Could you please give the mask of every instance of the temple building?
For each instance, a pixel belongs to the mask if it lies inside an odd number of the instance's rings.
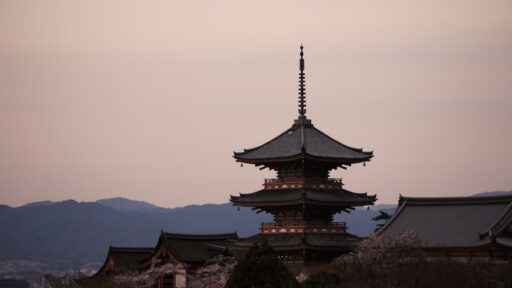
[[[419,246],[430,260],[449,260],[469,262],[495,262],[512,263],[512,194],[506,196],[422,198],[400,196],[398,208],[391,218],[376,234],[398,234],[406,232],[416,233],[420,241]]]
[[[106,259],[102,267],[97,271],[95,275],[111,275],[137,271],[140,269],[140,262],[150,257],[154,253],[154,248],[130,247],[114,247],[110,246],[108,252]]]
[[[188,282],[189,274],[197,272],[195,271],[204,265],[206,261],[220,255],[230,255],[228,249],[228,242],[235,241],[238,239],[237,233],[207,234],[186,234],[170,233],[161,231],[157,244],[154,248],[124,247],[114,247],[110,246],[106,259],[102,267],[91,277],[105,279],[112,276],[122,274],[134,274],[146,271],[152,267],[158,267],[168,264],[175,264],[175,270],[171,273],[164,273],[155,278],[156,285],[151,287],[162,288],[183,288],[188,287]]]
[[[233,153],[237,162],[252,164],[263,169],[267,168],[276,171],[277,175],[276,179],[265,179],[262,189],[253,193],[231,196],[230,201],[236,206],[252,207],[257,213],[264,212],[272,214],[274,221],[270,223],[261,223],[261,233],[247,238],[241,238],[231,244],[230,249],[236,254],[245,251],[255,242],[267,241],[283,261],[299,263],[326,261],[353,250],[360,238],[349,233],[344,222],[333,222],[333,214],[350,211],[355,206],[373,205],[377,196],[351,192],[343,188],[342,179],[329,178],[330,172],[339,168],[345,169],[353,164],[368,162],[373,157],[373,153],[350,147],[330,137],[315,127],[306,116],[305,76],[304,72],[305,66],[303,55],[303,47],[301,46],[299,65],[299,114],[293,125],[278,136],[258,147]]]
[[[159,260],[165,263],[172,263],[181,264],[190,268],[196,268],[202,266],[205,261],[216,256],[228,254],[227,245],[230,240],[235,240],[238,238],[237,233],[209,234],[186,234],[170,233],[162,231],[157,244],[149,258],[141,266],[142,269],[148,266],[152,263]]]

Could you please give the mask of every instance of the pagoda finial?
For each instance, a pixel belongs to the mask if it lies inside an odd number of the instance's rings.
[[[298,110],[299,114],[299,118],[305,118],[306,110],[305,87],[305,75],[304,73],[305,65],[303,57],[304,53],[303,52],[303,47],[301,43],[300,50],[300,62],[299,69],[300,67],[299,82],[299,105],[298,105],[300,109]]]

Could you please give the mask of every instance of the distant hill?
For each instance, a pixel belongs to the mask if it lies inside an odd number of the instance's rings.
[[[109,198],[97,200],[96,203],[98,203],[108,207],[111,207],[119,211],[134,212],[136,211],[141,212],[153,213],[158,212],[168,212],[169,208],[163,208],[144,201],[140,201],[132,200],[126,198],[120,197],[115,197],[113,198]],[[18,207],[29,207],[44,206],[51,205],[57,203],[57,202],[50,201],[41,201],[28,203]]]
[[[12,259],[39,259],[43,262],[57,262],[62,269],[77,268],[85,265],[99,267],[104,259],[109,246],[154,246],[161,230],[182,233],[217,233],[237,231],[240,237],[249,236],[258,233],[260,222],[272,221],[271,215],[254,213],[250,208],[240,207],[233,207],[230,203],[220,204],[193,205],[172,209],[159,207],[150,203],[122,198],[101,199],[96,202],[79,202],[72,200],[57,202],[46,201],[31,203],[15,208],[0,204],[0,260]],[[362,236],[367,235],[373,231],[375,224],[371,219],[379,213],[374,207],[370,210],[356,209],[349,214],[345,213],[335,216],[335,221],[346,221],[350,232]],[[0,275],[2,266],[0,262]]]
[[[21,207],[32,207],[41,206],[50,205],[54,203],[54,202],[46,200],[47,201],[41,201],[28,203],[24,205],[20,206]]]
[[[143,205],[139,202],[126,199],[120,201],[124,205],[117,205],[113,208],[96,202],[78,202],[71,200],[40,205],[27,205],[15,208],[0,204],[0,279],[4,269],[11,269],[9,259],[27,259],[44,263],[58,263],[61,269],[78,268],[91,264],[97,268],[102,264],[109,246],[155,246],[161,230],[182,233],[213,233],[238,231],[239,235],[246,236],[256,233],[260,222],[272,220],[268,215],[256,214],[249,208],[238,209],[228,204],[195,205],[172,209]],[[127,208],[144,210],[150,212],[131,211]],[[111,200],[106,204],[113,204]]]
[[[504,195],[508,195],[512,194],[512,191],[494,191],[492,192],[485,192],[473,194],[472,196],[493,196]]]
[[[152,213],[164,213],[169,212],[170,209],[157,206],[147,202],[141,201],[130,200],[130,199],[119,197],[115,197],[117,198],[101,199],[95,202],[106,206],[111,207],[119,211],[124,211],[128,212],[132,211]]]
[[[12,261],[17,261],[41,272],[49,272],[47,267],[66,270],[70,268],[79,268],[85,265],[98,268],[104,260],[109,246],[154,246],[161,230],[179,233],[217,233],[237,231],[240,237],[245,237],[258,233],[260,222],[272,221],[271,215],[254,213],[250,208],[234,207],[229,203],[220,204],[193,205],[172,209],[159,207],[146,202],[117,197],[109,199],[102,199],[95,202],[79,202],[72,200],[58,202],[44,201],[31,203],[15,208],[5,205],[0,205],[0,277],[8,271],[12,272],[13,268]],[[350,233],[362,236],[372,234],[376,224],[371,218],[377,216],[380,209],[392,215],[397,206],[393,204],[380,204],[366,208],[355,208],[350,214],[344,213],[333,216],[335,221],[346,222]],[[504,194],[512,192],[498,191],[474,194],[474,196],[486,196]],[[36,262],[44,264],[39,265],[31,264]]]

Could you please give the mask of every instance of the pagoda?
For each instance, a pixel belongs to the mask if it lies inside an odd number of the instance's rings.
[[[273,215],[273,222],[260,224],[261,233],[247,238],[241,238],[230,244],[230,248],[235,254],[246,251],[253,243],[267,241],[274,249],[282,261],[290,263],[323,262],[353,250],[359,241],[358,237],[347,232],[346,224],[342,222],[333,222],[333,215],[342,212],[350,212],[354,206],[373,205],[377,196],[364,193],[355,193],[344,189],[342,179],[329,178],[330,171],[340,168],[345,169],[353,164],[367,162],[373,157],[373,153],[350,147],[341,143],[314,127],[311,120],[306,117],[305,66],[303,55],[303,48],[301,44],[299,67],[299,114],[292,126],[276,137],[260,146],[240,152],[233,152],[237,162],[252,164],[263,169],[267,168],[277,172],[277,178],[264,180],[263,189],[253,193],[231,196],[230,200],[234,206],[250,207],[258,213],[265,212]]]

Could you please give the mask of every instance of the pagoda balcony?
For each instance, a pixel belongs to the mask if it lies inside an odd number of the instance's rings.
[[[316,179],[300,178],[285,179],[285,180],[277,178],[273,178],[269,179],[265,179],[263,185],[265,190],[280,189],[298,189],[302,188],[325,189],[341,189],[343,185],[341,178]]]
[[[261,233],[267,234],[267,233],[271,234],[296,233],[345,233],[347,229],[345,222],[332,222],[326,225],[319,225],[299,223],[293,223],[281,225],[275,222],[263,222],[260,227]]]

